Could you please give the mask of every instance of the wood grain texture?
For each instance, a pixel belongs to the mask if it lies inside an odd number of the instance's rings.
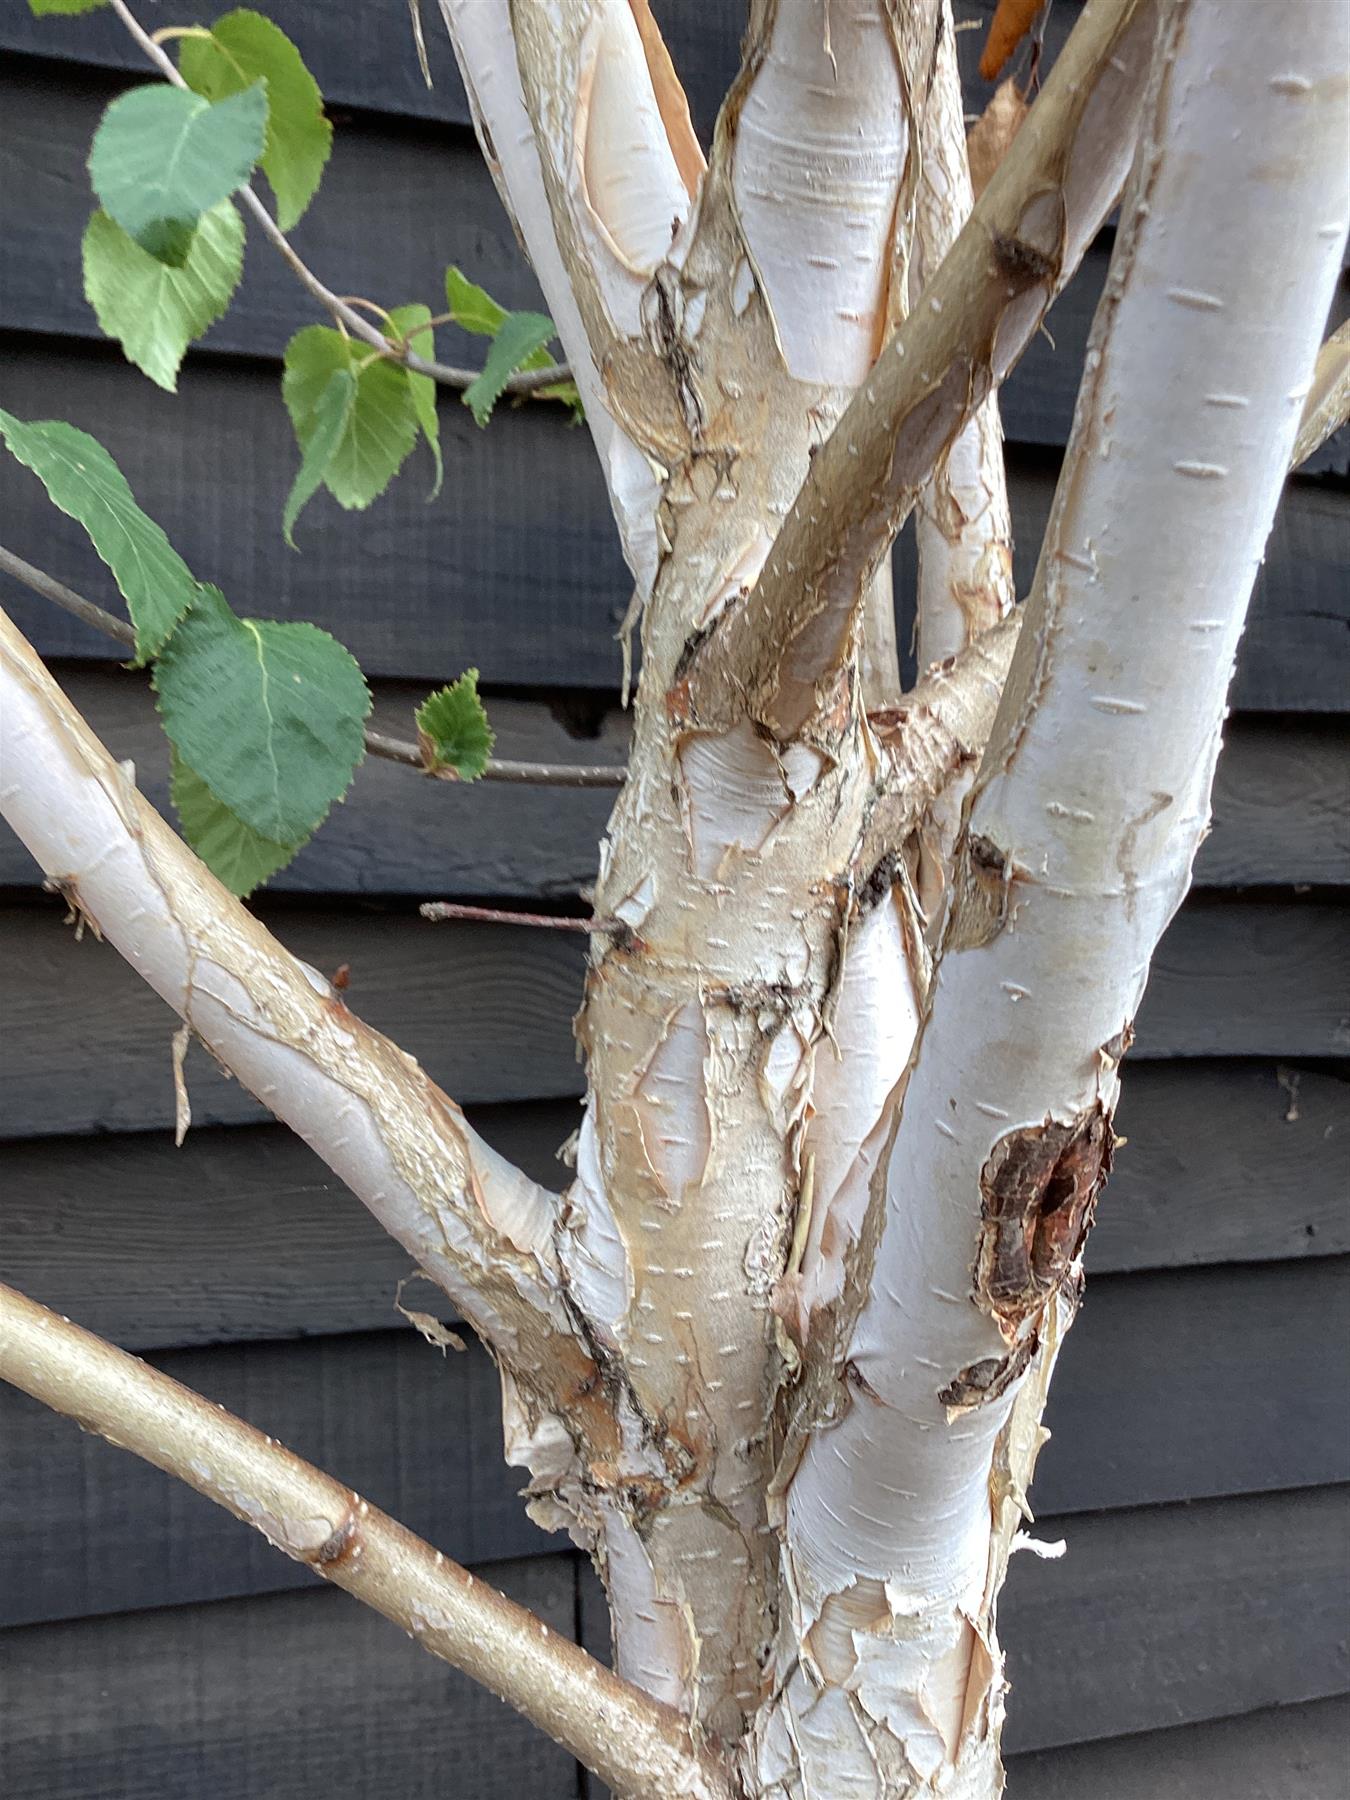
[[[467,787],[421,779],[410,770],[371,757],[313,842],[269,885],[270,892],[572,899],[594,879],[598,843],[614,799],[613,791],[556,789],[488,783]],[[1270,719],[1247,715],[1231,721],[1219,766],[1214,829],[1201,851],[1195,878],[1200,886],[1350,885],[1350,726],[1340,720]],[[119,670],[57,665],[53,673],[117,759],[134,761],[141,791],[168,815],[168,749],[145,678]],[[499,757],[622,765],[627,756],[627,715],[614,708],[599,713],[594,736],[572,736],[543,703],[501,698],[488,700]],[[427,690],[414,684],[384,682],[377,686],[374,723],[392,732],[411,737],[413,709]],[[24,888],[40,881],[36,865],[0,822],[0,884]]]
[[[406,1800],[577,1800],[580,1779],[573,1761],[488,1693],[415,1646],[394,1627],[339,1591],[313,1591],[0,1634],[0,1761],[7,1800],[376,1800],[381,1795]],[[489,1578],[542,1617],[552,1630],[571,1635],[574,1615],[574,1559],[565,1555],[491,1568]]]
[[[1014,1559],[1000,1612],[1013,1688],[1006,1741],[1008,1751],[1087,1741],[1343,1693],[1350,1682],[1343,1599],[1350,1566],[1350,1511],[1345,1490],[1330,1489],[1098,1515],[1065,1524],[1046,1520],[1043,1535],[1068,1539],[1067,1556],[1047,1565],[1030,1556]]]
[[[1340,1428],[1342,1397],[1350,1383],[1350,1258],[1278,1266],[1096,1278],[1064,1352],[1046,1419],[1052,1434],[1031,1499],[1039,1511],[1064,1515],[1218,1495],[1316,1487],[1350,1479],[1350,1443]],[[515,1496],[525,1477],[503,1467],[495,1374],[480,1348],[445,1358],[409,1333],[386,1332],[324,1339],[159,1352],[154,1362],[345,1480],[461,1561],[544,1553],[553,1542],[529,1524]],[[177,1604],[304,1585],[313,1578],[232,1517],[145,1463],[90,1438],[24,1395],[0,1391],[0,1433],[8,1453],[0,1500],[0,1625]],[[408,1302],[437,1312],[435,1291],[419,1283]]]
[[[1275,1494],[1115,1512],[1037,1523],[1037,1536],[1067,1539],[1068,1553],[1058,1562],[1015,1556],[998,1613],[1013,1688],[1004,1743],[1010,1753],[1116,1738],[1344,1694],[1350,1686],[1350,1648],[1345,1637],[1343,1595],[1350,1567],[1350,1492],[1332,1488],[1315,1493]],[[599,1580],[585,1567],[580,1584],[582,1641],[597,1655],[608,1654],[608,1621]],[[1123,1800],[1113,1790],[1073,1790],[1077,1799]],[[1039,1800],[1038,1792],[1023,1785],[1023,1800]],[[1277,1800],[1305,1800],[1297,1788]]]
[[[368,674],[435,684],[474,664],[487,682],[519,687],[591,687],[617,694],[622,660],[614,637],[630,593],[599,473],[585,438],[540,406],[505,409],[482,434],[454,397],[441,400],[441,434],[447,470],[444,492],[428,506],[428,471],[415,460],[367,514],[345,513],[325,495],[317,496],[298,526],[299,554],[281,540],[281,507],[299,461],[272,366],[202,355],[184,366],[177,396],[165,394],[127,368],[115,347],[13,335],[1,339],[8,408],[26,419],[59,416],[92,433],[117,459],[143,508],[162,524],[197,576],[217,582],[240,612],[318,622],[349,646]],[[1257,585],[1232,697],[1238,710],[1339,713],[1349,707],[1350,498],[1325,483],[1297,479],[1286,490]],[[0,512],[7,547],[114,611],[120,602],[79,526],[51,508],[37,480],[7,457],[0,458]],[[1058,456],[1013,448],[1009,469],[1019,591],[1027,591],[1053,494]],[[0,599],[42,654],[114,661],[119,647],[0,577]],[[914,578],[912,531],[905,532],[897,557],[899,642],[910,643]]]
[[[397,1325],[388,1298],[409,1265],[405,1253],[300,1141],[277,1125],[195,1129],[176,1151],[169,1131],[11,1142],[0,1151],[0,1270],[5,1280],[103,1335],[135,1349],[384,1329]],[[1348,1123],[1345,1085],[1319,1069],[1256,1064],[1142,1062],[1128,1070],[1117,1124],[1127,1140],[1099,1209],[1088,1257],[1095,1301],[1097,1276],[1155,1268],[1297,1259],[1350,1252],[1350,1210],[1344,1205]],[[559,1189],[569,1176],[554,1154],[579,1122],[575,1100],[470,1108],[474,1126],[537,1180]]]
[[[1350,1724],[1350,1698],[1339,1696],[1298,1706],[1262,1710],[1240,1717],[1011,1757],[1008,1769],[1008,1800],[1216,1800],[1344,1800]]]
[[[283,944],[325,974],[349,964],[351,1008],[422,1061],[435,1080],[462,1103],[550,1098],[579,1094],[583,1083],[569,1025],[581,996],[584,941],[577,934],[478,924],[433,925],[394,911],[322,912],[275,904],[261,909]],[[34,1137],[86,1131],[158,1129],[174,1117],[169,1043],[175,1016],[110,949],[87,934],[79,944],[55,904],[0,909],[0,952],[6,972],[7,1079],[0,1090],[0,1137]],[[1216,1055],[1296,1059],[1342,1055],[1350,1044],[1344,995],[1350,990],[1350,941],[1339,906],[1330,901],[1235,899],[1198,894],[1182,909],[1160,946],[1138,1022],[1133,1059]],[[189,1053],[186,1076],[197,1125],[257,1121],[265,1111],[199,1050]]]

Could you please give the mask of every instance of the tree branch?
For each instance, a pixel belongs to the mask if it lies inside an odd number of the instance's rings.
[[[922,670],[956,653],[1008,613],[1016,600],[1012,562],[1012,530],[997,396],[991,393],[958,434],[918,498],[916,517],[918,561],[918,663]],[[912,306],[922,305],[923,291],[949,251],[974,206],[950,0],[943,0],[932,89],[922,123],[922,163],[917,200],[916,246],[910,285]]]
[[[782,738],[791,738],[817,707],[818,695],[848,652],[861,595],[942,452],[1007,373],[1078,262],[1118,194],[1129,160],[1157,14],[1155,0],[1089,0],[1035,107],[918,307],[898,330],[813,462],[756,584],[697,648],[678,703],[688,724],[723,731],[748,714]]]
[[[251,185],[241,188],[238,198],[291,269],[302,286],[337,322],[389,360],[456,390],[466,389],[477,379],[480,371],[456,367],[421,357],[406,346],[401,350],[355,307],[327,287],[305,264]],[[112,7],[135,42],[170,83],[184,89],[187,85],[179,70],[158,39],[145,31],[124,0],[109,0]],[[571,369],[563,363],[535,370],[517,372],[507,379],[504,391],[514,395],[529,396],[571,378]]]
[[[610,1785],[637,1800],[667,1800],[678,1793],[702,1800],[731,1800],[731,1782],[713,1758],[691,1745],[689,1721],[616,1676],[573,1642],[550,1631],[537,1617],[449,1559],[377,1508],[252,1426],[152,1367],[0,1283],[0,1378],[181,1480],[263,1534],[274,1546],[398,1625],[426,1650],[489,1688]]]
[[[1323,344],[1318,356],[1293,452],[1293,463],[1296,468],[1307,460],[1328,438],[1345,425],[1350,415],[1350,320],[1340,326]]]
[[[623,549],[641,601],[649,595],[659,561],[656,510],[660,486],[655,471],[617,414],[600,366],[613,334],[601,334],[594,307],[573,290],[573,275],[580,266],[574,235],[567,229],[565,200],[550,188],[522,83],[510,0],[440,0],[441,10],[455,50],[485,160],[531,262],[554,320],[585,409],[587,423],[601,464]],[[656,105],[646,69],[642,74],[652,106],[638,112],[638,94],[625,92],[635,70],[610,58],[604,66],[609,98],[619,114],[621,133],[652,126]],[[572,174],[575,146],[570,137],[556,151]],[[614,178],[623,181],[622,155],[603,156],[597,144],[597,157],[613,166]],[[619,27],[637,33],[627,0],[623,0]],[[575,107],[583,102],[580,70],[568,98]],[[583,90],[588,101],[596,75],[592,64]],[[613,3],[604,12],[618,16]]]
[[[0,545],[0,570],[94,629],[133,649],[135,633],[130,625]],[[581,788],[617,788],[623,785],[627,771],[621,767],[583,764],[545,764],[490,758],[479,779],[516,784],[554,785]],[[372,755],[408,766],[424,774],[435,774],[438,780],[459,781],[453,771],[429,771],[418,743],[366,726],[364,733],[365,748]]]
[[[612,1440],[614,1420],[591,1359],[574,1334],[553,1247],[556,1201],[482,1141],[417,1064],[352,1014],[329,982],[285,951],[250,913],[212,877],[134,788],[133,770],[113,761],[8,619],[0,615],[0,810],[73,909],[93,922],[235,1077],[310,1145],[441,1287],[509,1369],[530,1408],[552,1412],[601,1445]]]

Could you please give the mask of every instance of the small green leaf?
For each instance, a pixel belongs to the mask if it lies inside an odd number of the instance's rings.
[[[469,280],[457,266],[452,265],[447,268],[445,278],[447,306],[455,323],[468,332],[493,337],[509,314],[482,287]]]
[[[204,780],[172,749],[170,794],[186,841],[223,884],[240,897],[246,896],[290,861],[307,840],[291,845],[277,844],[257,834],[218,800]]]
[[[415,716],[424,760],[429,770],[453,769],[463,780],[474,780],[483,774],[496,739],[477,691],[478,669],[470,669],[453,684],[434,692],[417,708]]]
[[[240,8],[215,21],[209,37],[184,37],[179,48],[179,69],[191,90],[213,102],[238,94],[258,80],[266,80],[267,122],[261,165],[276,198],[278,224],[287,231],[298,222],[316,193],[332,146],[332,125],[324,115],[321,92],[295,45],[276,24],[255,11]]]
[[[198,773],[219,801],[255,833],[277,845],[296,845],[314,831],[345,790],[363,753],[363,725],[371,700],[358,664],[335,639],[311,624],[237,618],[217,589],[205,585],[154,665],[154,683],[165,731],[187,765]]]
[[[36,16],[55,15],[76,15],[89,12],[106,3],[106,0],[29,0],[30,11]]]
[[[181,269],[169,267],[148,254],[103,211],[95,211],[87,226],[82,245],[84,292],[105,333],[120,342],[126,357],[161,387],[174,392],[178,370],[187,345],[224,314],[242,275],[245,228],[231,201],[226,200],[202,216]]]
[[[261,82],[214,105],[196,94],[165,84],[138,87],[109,104],[90,147],[89,168],[94,189],[107,214],[152,257],[176,267],[184,265],[199,218],[245,184],[263,151],[268,108],[265,85]]]
[[[308,421],[307,434],[302,440],[303,457],[283,511],[283,533],[290,548],[297,548],[293,534],[300,512],[322,483],[347,427],[357,391],[356,380],[350,369],[334,369]]]
[[[164,531],[140,510],[124,477],[107,451],[93,437],[62,421],[24,422],[0,410],[0,431],[14,457],[40,477],[53,504],[84,527],[98,555],[106,563],[127,603],[136,634],[137,663],[143,663],[159,651],[193,601],[198,588],[189,568],[173,549]]]
[[[555,328],[551,319],[542,314],[522,312],[509,314],[494,337],[482,372],[463,394],[463,402],[471,409],[478,425],[485,426],[497,401],[511,376],[530,362],[553,337]]]
[[[443,481],[443,464],[438,428],[435,381],[432,377],[405,371],[417,419],[433,457],[435,478],[428,500],[436,499]],[[434,359],[434,333],[417,329],[426,325],[432,316],[428,306],[417,303],[393,309],[390,315],[391,329],[385,335],[397,334],[404,337],[415,331],[411,341],[411,348],[425,359]]]
[[[303,328],[286,346],[282,391],[302,453],[314,435],[318,406],[335,372],[347,369],[355,381],[355,393],[345,415],[344,426],[323,473],[324,484],[345,509],[363,509],[382,492],[413,448],[419,429],[419,417],[405,369],[373,353],[364,343],[357,343],[324,326]]]

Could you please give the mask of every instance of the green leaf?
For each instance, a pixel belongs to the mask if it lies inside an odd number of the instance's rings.
[[[286,345],[283,394],[301,450],[306,451],[316,429],[316,413],[334,372],[348,370],[355,381],[355,394],[345,416],[343,429],[323,472],[324,484],[345,509],[364,509],[384,490],[413,447],[419,430],[419,418],[405,369],[331,329],[318,326],[304,328]]]
[[[171,750],[171,796],[185,839],[222,883],[238,896],[245,896],[289,862],[304,844],[281,845],[260,836],[221,803],[200,776],[184,762],[176,749]]]
[[[406,377],[418,422],[433,456],[435,479],[428,500],[435,499],[441,490],[443,479],[443,464],[438,428],[435,380],[431,377],[405,370]],[[407,336],[410,332],[418,331],[411,341],[411,348],[425,359],[434,359],[434,333],[416,329],[426,325],[432,316],[429,307],[416,303],[393,309],[390,315],[391,330],[386,330],[386,335]]]
[[[260,79],[266,82],[267,122],[261,165],[276,198],[278,224],[287,231],[302,217],[318,188],[332,146],[332,125],[324,115],[321,91],[294,44],[276,24],[255,11],[238,8],[214,22],[209,37],[184,37],[179,48],[179,67],[191,90],[213,102],[238,94]]]
[[[482,287],[469,280],[457,266],[447,267],[445,279],[447,306],[455,323],[468,332],[493,337],[509,314]]]
[[[53,504],[84,527],[98,555],[106,563],[127,603],[136,634],[137,662],[143,663],[158,652],[194,599],[198,588],[189,568],[173,549],[164,531],[140,510],[124,477],[107,451],[93,437],[62,421],[24,422],[0,410],[0,431],[14,457],[40,477]]]
[[[228,199],[202,216],[182,268],[172,268],[150,256],[102,210],[93,213],[82,241],[84,293],[105,333],[120,342],[126,357],[161,387],[174,392],[178,370],[187,345],[224,314],[243,272],[244,224]]]
[[[494,337],[482,372],[462,395],[463,403],[470,407],[479,426],[485,426],[498,399],[511,375],[529,363],[553,337],[555,328],[551,319],[542,314],[522,312],[509,314]]]
[[[30,11],[36,16],[55,15],[75,15],[89,12],[106,3],[106,0],[29,0]]]
[[[150,255],[177,268],[184,265],[199,218],[246,183],[263,150],[268,108],[265,85],[260,83],[215,104],[196,94],[165,84],[143,86],[119,97],[106,110],[93,139],[88,164],[94,189],[107,214]]]
[[[296,549],[293,533],[300,512],[322,483],[347,427],[357,392],[356,379],[350,369],[340,368],[334,370],[309,419],[307,436],[302,439],[303,457],[283,511],[283,531],[287,544]]]
[[[477,691],[478,671],[471,668],[454,683],[431,694],[416,710],[419,741],[427,767],[432,770],[453,769],[462,779],[473,780],[483,775],[496,739]]]
[[[346,788],[363,753],[363,725],[371,699],[359,666],[341,644],[312,624],[237,618],[217,589],[205,585],[155,664],[154,683],[165,731],[187,765],[198,773],[219,801],[255,833],[277,845],[296,845],[314,831]]]

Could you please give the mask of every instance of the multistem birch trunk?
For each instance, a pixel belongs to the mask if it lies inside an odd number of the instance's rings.
[[[1004,1699],[994,1606],[1025,1509],[1048,1378],[1081,1285],[1080,1251],[1110,1154],[1118,1072],[1154,945],[1183,894],[1204,826],[1234,644],[1290,453],[1345,230],[1345,0],[1246,10],[1189,0],[1092,0],[1002,165],[971,212],[947,7],[936,0],[754,0],[744,56],[706,165],[646,0],[442,0],[482,141],[575,369],[643,618],[631,764],[602,847],[580,1038],[589,1088],[569,1192],[549,1196],[480,1144],[451,1102],[202,872],[88,731],[12,626],[0,631],[4,810],[57,887],[138,967],[223,1063],[314,1146],[457,1303],[501,1364],[508,1455],[529,1468],[532,1509],[592,1551],[609,1591],[619,1675],[680,1714],[753,1800],[994,1800]],[[994,393],[1118,197],[1143,131],[1051,525],[1025,618],[1009,617],[1008,519]],[[885,557],[910,507],[921,506],[920,649],[936,666],[901,700],[884,634]],[[1324,359],[1317,430],[1337,413],[1344,356]]]

